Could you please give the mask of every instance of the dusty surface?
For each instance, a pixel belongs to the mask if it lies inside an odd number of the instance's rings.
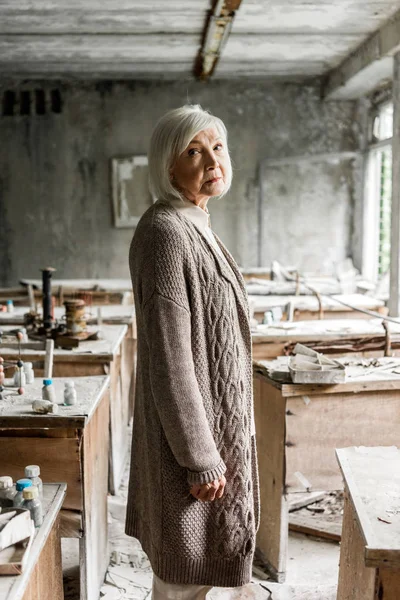
[[[78,415],[91,415],[104,392],[108,380],[108,376],[92,376],[90,377],[60,378],[53,378],[53,384],[56,396],[56,402],[59,406],[58,416],[65,417],[70,417]],[[33,400],[42,399],[42,379],[36,376],[34,384],[25,386],[25,392],[21,397],[18,393],[16,387],[6,388],[3,394],[3,399],[0,403],[0,417],[13,416],[27,416],[36,417],[31,408]],[[64,406],[64,384],[69,381],[74,381],[77,398],[77,403],[72,406]]]
[[[321,500],[298,510],[294,511],[296,515],[315,516],[318,520],[322,519],[327,522],[332,523],[342,524],[343,516],[344,500],[343,491],[335,491],[329,493]]]

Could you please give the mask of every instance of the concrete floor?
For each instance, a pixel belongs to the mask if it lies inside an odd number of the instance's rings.
[[[208,600],[335,600],[338,573],[339,553],[339,545],[316,540],[300,534],[290,534],[286,583],[279,584],[253,576],[253,584],[237,589],[214,588],[208,595]],[[109,519],[110,563],[100,595],[100,600],[151,600],[152,573],[150,564],[138,541],[125,535],[124,528],[129,470],[127,468],[117,496],[109,496]],[[66,538],[63,542],[63,560],[65,600],[79,600],[78,540]]]

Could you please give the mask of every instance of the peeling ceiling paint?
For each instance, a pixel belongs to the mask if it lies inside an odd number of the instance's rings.
[[[212,0],[163,0],[123,0],[105,5],[102,0],[71,0],[62,4],[56,0],[19,0],[3,0],[0,4],[0,71],[3,75],[46,76],[70,75],[74,76],[146,78],[172,78],[191,77],[209,12],[212,7]],[[400,1],[386,0],[243,0],[234,20],[232,31],[213,78],[238,77],[293,77],[303,78],[321,76],[337,66],[356,48],[400,9]]]

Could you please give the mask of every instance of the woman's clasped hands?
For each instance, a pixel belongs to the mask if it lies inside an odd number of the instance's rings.
[[[202,484],[196,484],[191,487],[190,492],[193,497],[203,502],[211,502],[222,497],[224,493],[226,482],[225,476],[221,476],[219,479],[214,481],[210,483]]]

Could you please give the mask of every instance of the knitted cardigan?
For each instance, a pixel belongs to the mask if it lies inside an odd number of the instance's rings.
[[[251,341],[247,297],[242,277],[234,260],[217,236],[217,241],[227,261],[223,259],[189,219],[166,202],[158,200],[141,218],[132,241],[130,252],[130,267],[135,299],[138,338],[137,355],[137,374],[130,477],[126,525],[126,533],[139,539],[157,576],[168,583],[235,587],[250,582],[256,534],[259,522],[259,494],[255,438],[251,436],[251,422],[253,407]],[[227,481],[223,498],[204,504],[189,494],[190,485],[207,483],[219,478],[224,473]]]

